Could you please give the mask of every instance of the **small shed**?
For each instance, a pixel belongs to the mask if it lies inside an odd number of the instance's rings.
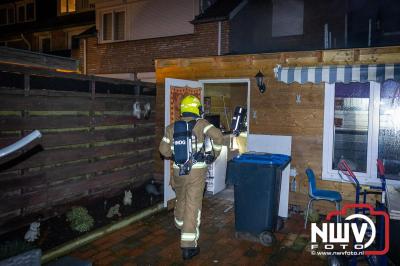
[[[379,182],[376,176],[376,158],[384,159],[392,176],[392,182],[398,182],[398,146],[387,145],[398,138],[397,126],[393,124],[394,115],[398,110],[400,70],[397,65],[400,61],[400,47],[382,47],[377,48],[290,52],[259,54],[233,55],[210,57],[166,59],[156,59],[157,98],[157,122],[156,137],[161,139],[166,120],[171,114],[165,104],[174,104],[175,97],[171,96],[170,84],[181,89],[198,87],[197,94],[205,96],[204,88],[215,86],[214,90],[224,90],[222,83],[243,82],[248,85],[248,92],[239,97],[247,97],[248,117],[249,126],[248,134],[291,136],[292,167],[297,169],[291,173],[296,177],[296,186],[292,186],[289,198],[289,204],[299,205],[303,210],[308,200],[308,182],[304,170],[310,166],[317,175],[317,184],[318,188],[338,190],[346,201],[354,202],[355,191],[353,185],[337,176],[336,164],[338,159],[346,159],[352,162],[356,171],[363,183]],[[260,71],[264,74],[265,93],[260,93],[254,76]],[[156,163],[156,172],[161,179],[168,171],[160,158]],[[324,213],[334,208],[328,203],[318,202],[315,207]],[[227,102],[225,102],[220,116],[221,120],[226,119]],[[391,109],[384,109],[380,102],[391,104]],[[230,99],[235,98],[239,92],[232,89]],[[223,97],[213,101],[218,104]],[[205,105],[209,103],[206,94]]]

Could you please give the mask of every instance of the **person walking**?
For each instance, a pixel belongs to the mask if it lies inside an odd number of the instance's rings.
[[[174,221],[176,226],[181,232],[181,242],[182,256],[184,260],[190,259],[198,254],[200,250],[198,243],[200,232],[202,202],[205,186],[205,182],[207,170],[207,163],[210,163],[217,158],[222,149],[223,136],[220,130],[201,117],[202,113],[202,106],[200,100],[193,95],[185,96],[181,102],[180,107],[181,118],[177,121],[167,126],[165,134],[160,143],[159,150],[163,157],[174,160],[173,169],[173,176],[170,183],[176,194],[176,199],[174,213]],[[206,152],[206,142],[208,137],[212,147],[210,152]]]

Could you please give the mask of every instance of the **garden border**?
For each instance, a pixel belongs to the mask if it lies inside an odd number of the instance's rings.
[[[43,264],[69,253],[74,250],[95,240],[106,235],[147,217],[151,215],[159,212],[164,209],[163,203],[158,203],[157,205],[153,206],[142,211],[138,213],[132,215],[116,223],[111,224],[100,228],[59,246],[44,253],[41,259],[41,263]]]

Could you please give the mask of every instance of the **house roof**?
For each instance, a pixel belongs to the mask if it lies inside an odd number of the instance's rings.
[[[197,16],[195,18],[192,22],[194,24],[217,21],[227,20],[233,17],[238,12],[247,4],[247,0],[217,0],[214,4],[205,10],[204,12]]]
[[[96,26],[93,26],[89,28],[80,34],[76,36],[72,37],[75,38],[84,38],[88,37],[95,36],[97,35],[97,31]]]

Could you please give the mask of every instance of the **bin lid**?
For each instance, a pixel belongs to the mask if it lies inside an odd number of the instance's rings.
[[[232,159],[232,161],[242,163],[246,163],[263,164],[268,165],[285,166],[291,161],[291,157],[287,155],[279,154],[262,153],[258,152],[248,152],[237,156]]]

